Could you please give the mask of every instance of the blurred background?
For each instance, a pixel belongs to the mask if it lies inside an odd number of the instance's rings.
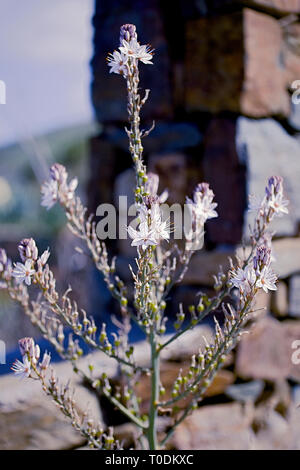
[[[0,106],[0,244],[7,248],[11,257],[17,261],[16,243],[24,237],[33,236],[42,248],[51,247],[53,267],[68,265],[67,270],[74,268],[76,262],[68,241],[54,248],[64,234],[65,216],[57,207],[47,213],[40,205],[40,185],[48,176],[49,167],[56,161],[64,164],[72,174],[79,174],[81,194],[85,200],[85,189],[88,173],[88,138],[101,129],[94,121],[90,94],[91,72],[89,64],[93,53],[91,20],[94,10],[94,1],[67,0],[50,2],[31,0],[21,3],[15,0],[2,2],[2,15],[0,36],[1,78],[6,84],[6,104]],[[1,292],[1,304],[0,323],[1,339],[5,340],[8,350],[16,347],[18,336],[32,330],[29,324]]]
[[[126,88],[120,76],[109,74],[105,59],[108,53],[118,47],[119,29],[123,23],[135,23],[141,44],[149,43],[156,49],[152,66],[141,66],[141,87],[151,89],[150,98],[143,109],[142,122],[146,129],[155,120],[155,129],[144,141],[145,159],[149,170],[160,175],[160,193],[167,187],[170,194],[169,202],[184,202],[198,181],[208,181],[215,192],[219,217],[207,225],[204,250],[195,254],[183,285],[172,290],[168,310],[170,319],[176,314],[179,302],[189,306],[199,291],[213,293],[213,274],[221,266],[228,268],[228,258],[242,242],[248,240],[248,228],[251,218],[247,212],[247,194],[262,196],[268,177],[275,174],[283,177],[286,196],[290,201],[290,215],[275,221],[274,267],[279,276],[278,290],[258,297],[257,308],[264,308],[253,333],[243,340],[228,362],[204,401],[199,418],[184,428],[172,445],[180,448],[300,448],[299,427],[292,411],[300,400],[300,367],[291,360],[293,340],[300,340],[300,104],[293,103],[294,82],[300,79],[300,0],[173,0],[171,16],[169,3],[161,0],[25,0],[2,0],[0,24],[0,79],[6,83],[6,104],[0,104],[0,244],[17,261],[17,243],[24,237],[35,237],[41,252],[49,246],[51,253],[51,264],[62,292],[71,283],[75,298],[99,323],[116,311],[99,276],[85,258],[74,251],[77,242],[65,227],[65,218],[59,206],[47,211],[40,207],[40,185],[47,178],[49,166],[56,161],[66,165],[70,176],[79,176],[79,194],[93,213],[100,203],[117,203],[119,194],[132,198],[133,176],[124,127],[126,123]],[[7,345],[7,365],[0,365],[0,374],[7,373],[16,355],[17,339],[31,334],[38,340],[38,333],[5,294],[0,290],[0,337]],[[126,282],[130,282],[128,265],[135,255],[130,243],[123,241],[108,242],[111,253],[119,255],[118,272]],[[31,440],[29,444],[20,443],[20,448],[48,445]],[[165,381],[172,381],[172,364],[167,364]],[[210,330],[212,322],[209,318],[203,329]],[[53,446],[71,447],[54,440]],[[208,435],[206,442],[193,436]],[[5,406],[5,393],[0,398],[0,405]],[[213,431],[214,424],[220,431],[217,438]],[[4,449],[10,445],[7,439],[1,444]],[[216,312],[220,322],[223,314]],[[135,331],[133,339],[140,339]]]

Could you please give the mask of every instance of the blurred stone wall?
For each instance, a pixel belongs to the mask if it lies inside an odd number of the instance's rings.
[[[126,91],[123,80],[117,75],[109,74],[105,59],[108,52],[118,47],[119,27],[128,22],[136,24],[140,42],[150,43],[155,49],[154,66],[141,66],[141,87],[151,89],[150,97],[142,112],[142,123],[145,128],[155,120],[157,128],[144,140],[145,158],[150,170],[160,175],[160,189],[169,188],[172,202],[184,202],[185,194],[190,195],[197,181],[208,181],[215,192],[219,217],[207,223],[206,238],[206,250],[196,255],[196,260],[205,259],[205,263],[194,262],[187,276],[187,285],[211,287],[211,275],[235,248],[246,235],[251,216],[246,211],[248,193],[262,196],[267,178],[273,174],[281,175],[284,179],[286,195],[290,201],[290,215],[275,222],[276,238],[287,237],[286,250],[297,240],[300,216],[300,105],[293,105],[291,97],[293,81],[300,79],[300,0],[232,0],[172,1],[172,10],[178,13],[170,15],[170,4],[157,0],[98,0],[93,18],[94,40],[92,99],[96,117],[103,127],[103,133],[90,141],[90,161],[89,204],[93,212],[101,202],[117,202],[117,195],[126,194],[132,198],[133,175],[124,127],[126,120]],[[296,299],[295,288],[300,270],[299,246],[292,264],[285,263],[284,281],[288,299]],[[127,271],[128,261],[134,254],[127,240],[111,246],[121,257],[119,268],[124,277]],[[285,308],[294,312],[300,308],[291,300],[291,306]],[[282,259],[289,260],[290,256],[287,252]]]

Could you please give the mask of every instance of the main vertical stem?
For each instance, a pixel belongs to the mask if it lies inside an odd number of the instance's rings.
[[[155,333],[152,331],[150,335],[151,355],[151,398],[149,416],[148,441],[150,450],[157,450],[157,405],[159,398],[160,369],[159,358],[159,354],[157,348],[155,337]]]

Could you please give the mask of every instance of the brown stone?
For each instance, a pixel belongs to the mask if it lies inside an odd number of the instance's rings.
[[[208,222],[206,226],[206,239],[211,242],[219,244],[239,244],[243,236],[244,212],[247,203],[246,194],[246,168],[244,164],[240,162],[236,149],[235,143],[236,131],[236,119],[230,119],[214,118],[210,123],[205,135],[204,147],[203,164],[204,180],[208,182],[212,188],[215,194],[215,199],[218,204],[217,210],[219,217]]]
[[[213,275],[216,275],[220,265],[224,267],[223,268],[225,273],[229,267],[229,263],[228,256],[234,257],[234,251],[229,252],[220,250],[208,251],[203,250],[195,253],[192,257],[190,262],[189,267],[183,280],[183,284],[195,284],[207,286],[211,286],[214,284],[214,280]]]
[[[190,362],[175,363],[173,362],[163,362],[161,366],[161,381],[166,391],[165,395],[163,397],[164,400],[168,400],[172,398],[171,391],[172,393],[172,387],[178,375],[180,369],[182,369],[182,374],[187,373],[190,363]],[[206,391],[205,396],[210,397],[218,395],[223,393],[227,387],[233,383],[235,378],[233,373],[227,370],[220,370],[216,375],[213,381]],[[142,398],[141,407],[142,413],[147,413],[149,408],[149,402],[151,394],[150,379],[144,375],[141,379],[137,387],[137,395]],[[193,396],[191,394],[185,399],[178,401],[177,406],[184,409],[192,400]]]
[[[260,428],[256,434],[256,443],[255,450],[285,450],[292,449],[291,445],[293,441],[289,424],[280,414],[275,411],[271,409],[272,410],[265,411],[264,415],[259,423]]]
[[[0,377],[0,450],[27,450],[31,449],[42,450],[66,450],[82,446],[86,440],[80,433],[73,428],[69,419],[64,416],[57,406],[42,390],[41,382],[29,379],[21,381],[11,373]],[[66,384],[70,378],[70,387],[75,390],[74,398],[76,403],[76,409],[80,416],[86,409],[92,415],[95,422],[102,421],[102,416],[97,397],[80,384],[80,379],[74,374],[71,363],[62,363],[53,365],[61,384]],[[80,362],[80,367],[87,371],[88,358],[83,358]],[[94,356],[94,365],[99,360],[103,362],[103,353]]]
[[[265,379],[273,381],[277,381],[291,378],[296,381],[300,381],[300,368],[298,364],[293,364],[292,357],[294,350],[292,347],[293,341],[300,339],[300,322],[294,321],[283,323],[269,317],[267,317],[256,323],[251,329],[250,333],[244,336],[239,344],[237,353],[236,366],[236,373],[242,378]]]
[[[261,6],[265,7],[284,13],[300,13],[300,1],[298,0],[246,0],[246,3],[250,4],[254,6]]]
[[[170,444],[176,449],[193,450],[239,450],[252,448],[252,442],[255,438],[254,434],[250,427],[252,416],[251,410],[244,409],[242,405],[236,403],[234,404],[226,404],[210,406],[205,406],[196,411],[177,428]]]
[[[264,290],[260,289],[256,295],[255,298],[254,305],[253,307],[259,317],[260,318],[268,313],[270,306],[270,294],[265,292]]]
[[[14,410],[5,412],[0,412],[1,416],[0,425],[0,450],[64,450],[71,449],[77,446],[83,445],[85,439],[72,428],[70,421],[63,417],[59,410],[45,396],[45,402],[38,402],[33,400],[30,405],[20,406]]]
[[[291,24],[287,24],[283,29],[283,52],[285,72],[285,78],[287,87],[291,88],[292,83],[296,80],[299,80],[300,72],[300,62],[299,58],[300,50],[300,22],[291,22]]]
[[[209,0],[209,6],[212,9],[225,8],[229,6],[236,5],[243,5],[264,10],[268,13],[280,15],[285,15],[291,13],[300,13],[300,4],[299,0]]]
[[[244,7],[241,11],[230,14],[197,19],[187,23],[186,87],[186,108],[191,111],[201,111],[220,112],[224,110],[241,113],[254,117],[262,117],[268,115],[288,115],[290,107],[289,97],[285,87],[285,76],[279,60],[282,46],[282,33],[280,25],[276,19],[268,15]]]
[[[279,278],[286,278],[290,276],[295,273],[299,272],[300,260],[300,240],[299,236],[294,238],[286,238],[273,241],[273,247],[275,258],[273,266],[275,271]]]

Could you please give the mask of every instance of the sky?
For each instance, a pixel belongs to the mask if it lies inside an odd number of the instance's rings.
[[[93,115],[90,100],[90,69],[89,64],[92,54],[92,31],[91,20],[94,4],[94,0],[0,0],[1,7],[0,26],[0,80],[6,84],[6,104],[0,104],[0,147],[17,141],[65,127],[92,121]]]

